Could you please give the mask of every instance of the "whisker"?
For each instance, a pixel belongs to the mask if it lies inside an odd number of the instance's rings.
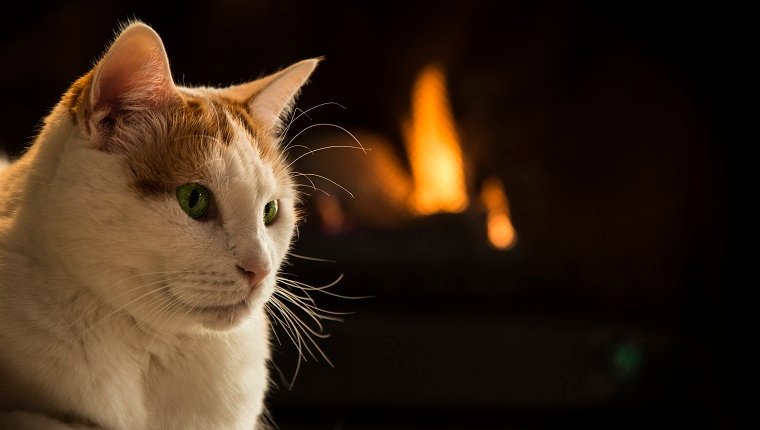
[[[302,354],[300,343],[290,324],[273,313],[270,314],[278,321],[280,326],[285,330],[287,336],[289,337],[298,351],[300,357]],[[278,301],[271,301],[277,311],[282,315],[282,310],[280,309],[281,303]]]
[[[330,145],[323,147],[313,149],[297,157],[286,166],[286,168],[290,168],[293,164],[299,160],[304,157],[312,154],[318,152],[330,149],[355,149],[364,151],[366,153],[367,150],[362,147],[353,146],[349,145]]]
[[[315,184],[309,177],[298,172],[294,172],[293,175],[296,176],[304,176],[310,183],[312,188],[316,190],[316,186]]]
[[[283,310],[292,317],[292,321],[296,323],[300,328],[302,332],[311,343],[314,347],[332,368],[334,365],[329,359],[322,349],[321,349],[317,343],[311,336],[312,334],[317,336],[322,337],[307,325],[299,318],[293,313],[293,311],[286,307],[284,307]],[[314,354],[310,349],[308,344],[304,343],[304,346],[306,349],[315,360],[318,360]],[[273,297],[274,300],[278,300],[277,299]]]
[[[335,320],[340,321],[339,319],[325,316],[319,314],[313,310],[312,306],[308,305],[298,298],[287,293],[290,293],[286,290],[279,289],[281,290],[276,290],[274,294],[276,294],[292,303],[301,310],[305,313],[314,321],[318,328],[320,333],[324,330],[324,328],[320,320],[323,319],[331,319]]]
[[[162,288],[158,288],[141,295],[130,301],[115,308],[112,312],[103,317],[98,316],[94,317],[97,321],[85,330],[78,334],[83,335],[104,323],[110,318],[124,310],[129,305],[143,298],[160,290]],[[141,284],[121,292],[113,296],[112,299],[119,298],[141,289],[150,287],[163,282],[169,282],[169,279],[161,279],[161,280],[150,282],[146,284]],[[151,274],[180,274],[193,273],[190,271],[163,271],[159,272],[147,272],[123,279],[111,286],[112,288],[132,279]],[[88,319],[88,315],[82,315],[82,317],[75,320],[70,324],[69,329],[73,329],[75,325],[81,324],[84,320]],[[105,304],[103,297],[107,292],[102,292],[96,295],[95,299]]]
[[[291,326],[291,322],[287,323],[283,322],[280,318],[275,316],[276,319],[281,322],[281,326],[285,329],[286,333],[290,337],[298,352],[298,357],[294,373],[288,388],[290,390],[295,382],[300,370],[302,361],[307,361],[302,349],[303,341],[296,329]],[[283,309],[283,304],[279,302],[276,298],[272,298],[272,302],[275,308],[285,320],[289,321]]]
[[[139,319],[141,324],[134,324],[127,332],[123,334],[123,338],[127,338],[143,324],[152,331],[158,331],[146,322],[161,314],[166,310],[176,305],[177,300],[173,298],[167,302],[164,296],[160,295],[158,296],[154,296],[149,302],[144,304],[140,310],[142,311],[148,308],[148,312],[143,312],[143,316]]]
[[[301,111],[298,115],[293,117],[280,135],[285,136],[289,130],[292,124],[297,121],[300,117],[305,115],[307,118],[312,119],[308,116],[308,112],[321,107],[329,105],[334,105],[346,110],[346,107],[336,102],[325,102],[314,106],[306,110]],[[289,144],[285,146],[284,150],[288,149]],[[295,110],[293,112],[295,115]]]
[[[284,149],[283,148],[283,153],[285,153],[290,150],[297,148],[307,149],[305,150],[309,151],[313,148],[307,146],[298,144],[299,145],[293,145],[288,148]]]
[[[342,272],[335,280],[323,286],[319,287],[315,287],[293,279],[283,278],[284,280],[298,284],[300,286],[306,287],[310,289],[317,290],[323,290],[332,287],[336,285],[344,278],[344,274]]]
[[[324,262],[333,263],[337,263],[337,261],[336,260],[324,259],[315,257],[305,256],[291,252],[287,254],[289,255],[298,258],[306,260]]]
[[[281,308],[282,312],[281,313],[282,317],[289,321],[291,326],[294,330],[294,333],[298,340],[300,345],[305,349],[314,360],[317,360],[316,356],[304,340],[305,339],[310,339],[313,343],[313,339],[309,337],[308,332],[303,331],[303,327],[300,320],[288,307],[283,304]],[[308,361],[306,356],[304,354],[303,358],[305,362]],[[274,296],[272,300],[278,300]]]
[[[174,297],[174,301],[178,304],[174,308],[168,311],[163,323],[161,325],[158,330],[161,331],[169,319],[178,313],[184,308],[185,310],[182,319],[186,318],[193,310],[192,307],[182,302],[178,297]],[[201,295],[195,292],[191,291],[190,298],[200,297]]]
[[[286,284],[305,291],[315,291],[332,296],[340,298],[352,300],[356,300],[373,298],[376,296],[348,296],[335,293],[326,290],[340,282],[344,276],[342,273],[336,280],[326,285],[319,287],[312,286],[299,281],[292,279],[284,278],[280,278],[281,281]]]
[[[317,177],[327,181],[335,185],[340,188],[347,193],[353,198],[355,198],[354,194],[352,193],[347,189],[338,183],[324,176],[312,173],[298,173],[298,172],[294,175],[299,176],[309,177],[312,176]]]
[[[264,308],[267,313],[270,317],[274,318],[273,312],[270,308],[268,303],[264,304]],[[281,347],[282,343],[276,331],[272,327],[272,332],[277,342]]]
[[[346,133],[357,143],[358,147],[349,145],[336,145],[314,149],[298,157],[287,166],[288,168],[297,161],[305,156],[325,149],[344,148],[361,149],[366,155],[367,150],[361,143],[356,136],[346,129],[338,125],[329,123],[318,123],[306,127],[298,133],[286,144],[286,148],[290,146],[293,141],[306,131],[313,128],[321,126],[332,127],[337,128]]]
[[[303,187],[315,190],[320,192],[328,196],[330,196],[329,192],[328,192],[321,188],[314,186],[306,184],[296,184],[295,187]],[[310,196],[310,193],[301,192],[300,193],[305,195]]]

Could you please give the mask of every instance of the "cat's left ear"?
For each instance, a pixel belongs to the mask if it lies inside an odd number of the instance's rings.
[[[250,113],[254,120],[266,133],[275,134],[279,132],[283,125],[283,120],[290,114],[300,90],[321,60],[321,58],[314,58],[299,62],[271,75],[243,84],[230,87],[224,90],[225,95],[238,101],[246,103]]]

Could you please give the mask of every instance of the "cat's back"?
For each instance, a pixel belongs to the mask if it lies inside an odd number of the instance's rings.
[[[8,186],[6,185],[8,181],[6,178],[8,168],[10,163],[6,155],[0,152],[0,198],[4,201],[6,200],[4,195]],[[3,203],[0,203],[0,213],[2,213]]]
[[[23,158],[15,162],[11,163],[4,154],[0,153],[0,230],[4,224],[1,220],[9,218],[15,213],[23,195],[23,191],[27,176],[28,168],[28,164],[27,159]]]

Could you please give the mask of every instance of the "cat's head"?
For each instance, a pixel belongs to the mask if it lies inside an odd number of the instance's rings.
[[[175,85],[161,39],[150,27],[137,22],[125,28],[95,67],[72,86],[61,102],[74,125],[49,188],[45,223],[60,262],[77,280],[113,306],[158,329],[174,331],[200,326],[223,329],[237,326],[253,309],[263,306],[274,290],[275,276],[289,248],[297,220],[297,194],[278,134],[298,92],[317,65],[318,59],[305,60],[272,75],[245,84],[224,88],[187,88]]]

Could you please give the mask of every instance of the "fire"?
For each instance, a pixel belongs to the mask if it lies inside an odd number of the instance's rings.
[[[449,104],[444,74],[442,68],[435,66],[428,66],[420,72],[412,92],[411,120],[405,129],[406,147],[410,161],[414,186],[409,202],[412,211],[419,215],[428,215],[440,212],[462,212],[468,205],[464,166],[462,151]]]
[[[411,171],[407,171],[384,140],[369,136],[363,139],[371,141],[375,156],[372,163],[364,166],[369,178],[381,178],[376,188],[373,182],[364,184],[367,189],[382,189],[382,198],[375,199],[374,204],[400,214],[397,218],[390,217],[384,212],[371,209],[364,211],[364,219],[372,219],[370,214],[380,213],[383,221],[375,224],[392,225],[395,220],[426,216],[443,212],[456,213],[463,212],[469,204],[464,156],[449,103],[444,72],[439,66],[428,66],[421,71],[412,90],[410,119],[404,125],[405,145]],[[510,218],[509,202],[501,180],[490,178],[483,183],[480,198],[487,213],[487,231],[489,243],[496,249],[507,250],[516,246],[517,234]],[[320,198],[317,202],[317,207],[322,219],[325,232],[335,234],[346,229],[347,222],[339,201],[333,198]]]
[[[510,219],[509,203],[502,182],[495,178],[489,178],[483,184],[480,196],[483,203],[487,211],[487,229],[489,241],[495,248],[504,250],[511,249],[516,244],[517,236]]]

